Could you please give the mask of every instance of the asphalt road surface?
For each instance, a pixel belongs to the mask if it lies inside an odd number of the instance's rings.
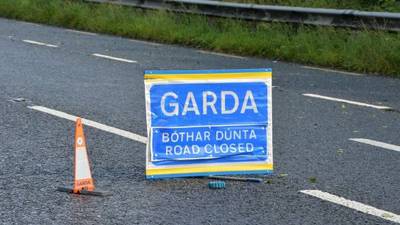
[[[277,224],[400,224],[400,79],[339,72],[306,67],[300,65],[254,58],[247,58],[203,52],[193,49],[81,32],[9,20],[0,18],[0,224]],[[141,141],[146,135],[143,75],[144,69],[223,69],[272,67],[273,71],[274,175],[262,176],[264,183],[227,182],[226,190],[212,190],[207,187],[208,180],[203,178],[148,181],[144,178],[145,162],[145,145]],[[58,186],[70,185],[72,181],[74,123],[57,113],[75,115],[128,132],[138,139],[131,138],[96,127],[84,126],[96,187],[114,193],[109,197],[78,196],[55,191]]]

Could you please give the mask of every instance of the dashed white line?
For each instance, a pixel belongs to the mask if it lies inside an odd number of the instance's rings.
[[[146,41],[133,39],[129,39],[129,41],[135,42],[137,43],[149,45],[156,46],[162,46],[162,44],[153,42]]]
[[[30,25],[37,26],[41,26],[43,25],[39,24],[23,21],[19,21],[20,23]]]
[[[95,36],[98,34],[95,33],[83,31],[76,30],[70,29],[64,29],[67,31],[75,33],[87,35]]]
[[[394,213],[379,209],[365,204],[350,200],[325,192],[323,192],[319,190],[301,190],[300,192],[320,199],[334,203],[340,205],[350,208],[363,213],[371,215],[390,221],[398,223],[400,223],[400,215],[394,214]]]
[[[329,69],[316,67],[306,66],[302,66],[302,68],[316,70],[318,70],[326,72],[331,72],[344,74],[348,75],[359,76],[363,76],[364,74],[357,73],[351,72],[342,71],[338,70]]]
[[[95,53],[91,55],[93,55],[94,56],[107,59],[118,61],[129,63],[137,63],[137,61],[121,58],[111,56]]]
[[[117,128],[106,125],[90,120],[82,118],[82,123],[88,126],[92,127],[111,133],[130,139],[136,141],[146,144],[147,142],[147,138],[143,136],[127,131]],[[28,108],[38,111],[46,113],[54,116],[72,121],[77,121],[75,120],[79,117],[69,114],[56,110],[48,108],[41,106],[28,106]]]
[[[204,54],[209,54],[219,56],[234,58],[241,59],[245,59],[247,58],[239,56],[227,54],[222,53],[212,52],[201,50],[197,50],[197,52]]]
[[[316,94],[314,94],[306,93],[302,95],[315,98],[318,98],[328,100],[345,103],[350,104],[367,107],[376,108],[374,109],[388,110],[392,109],[391,107],[374,105],[369,104],[360,102],[353,101],[342,99],[332,97],[324,96]]]
[[[395,145],[382,142],[368,139],[360,138],[350,138],[349,140],[361,143],[370,145],[395,151],[400,152],[400,146]]]
[[[59,47],[59,46],[51,44],[49,44],[41,42],[30,40],[24,40],[22,41],[30,44],[32,44],[42,46],[50,47],[55,48]]]

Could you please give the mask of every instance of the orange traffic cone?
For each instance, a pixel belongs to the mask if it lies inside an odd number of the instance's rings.
[[[83,126],[81,118],[77,118],[76,122],[75,133],[75,142],[74,149],[75,147],[74,156],[74,181],[73,188],[62,187],[58,188],[58,191],[62,191],[70,193],[80,194],[95,195],[103,196],[110,194],[103,192],[95,191],[94,181],[91,174],[90,166],[87,152],[85,136],[84,135]]]
[[[75,142],[74,166],[74,181],[73,192],[78,193],[83,190],[94,191],[95,188],[93,179],[91,173],[88,157],[86,146],[86,142],[83,129],[81,118],[76,119]]]

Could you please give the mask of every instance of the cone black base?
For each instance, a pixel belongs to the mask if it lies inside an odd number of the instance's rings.
[[[93,191],[81,190],[80,193],[77,194],[81,195],[85,195],[98,196],[102,196],[102,197],[106,196],[110,196],[113,195],[109,192],[101,191]],[[70,193],[73,194],[73,188],[67,187],[59,187],[58,186],[57,191]]]

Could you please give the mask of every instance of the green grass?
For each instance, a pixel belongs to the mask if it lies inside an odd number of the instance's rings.
[[[290,6],[305,7],[327,8],[344,9],[355,9],[369,11],[381,11],[396,12],[400,12],[400,0],[223,0],[225,1],[232,2],[253,3],[257,4],[278,5]]]
[[[391,75],[400,77],[400,33],[389,33],[381,31],[358,31],[325,27],[295,26],[284,24],[247,22],[228,19],[220,19],[191,15],[176,14],[160,11],[144,11],[125,7],[106,5],[93,5],[74,0],[65,1],[59,0],[0,0],[0,16],[14,19],[23,20],[95,32],[104,33],[174,44],[180,44],[205,49],[241,55],[263,57],[271,59],[342,69],[350,71]]]

